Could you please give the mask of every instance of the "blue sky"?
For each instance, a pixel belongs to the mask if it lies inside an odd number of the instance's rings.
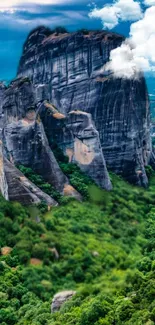
[[[140,10],[144,13],[147,7],[143,5],[155,5],[155,0],[108,0],[110,1],[102,0],[95,0],[95,5],[99,11],[101,9],[105,6],[114,4],[111,10],[106,16],[106,12],[97,12],[98,16],[96,20],[95,13],[92,18],[89,17],[89,13],[94,7],[94,3],[89,0],[12,0],[0,0],[0,80],[5,80],[9,81],[15,77],[20,56],[22,52],[22,46],[30,30],[39,25],[45,25],[52,28],[61,25],[66,27],[70,31],[74,31],[81,28],[96,29],[101,29],[106,26],[110,26],[106,22],[112,13],[112,21],[114,15],[114,19],[119,20],[116,24],[112,24],[111,30],[122,34],[126,37],[129,37],[130,25],[134,22],[133,18],[136,12],[136,8],[134,7],[130,14],[127,7],[123,7],[121,15],[115,3],[131,3],[140,7],[137,9]],[[150,77],[149,79],[148,77],[149,91],[155,93],[154,80]],[[137,20],[141,19],[139,11],[138,13]],[[140,1],[141,7],[139,4]]]
[[[90,2],[86,0],[78,1],[73,0],[69,2],[64,0],[62,3],[55,4],[47,6],[32,6],[30,9],[26,7],[24,11],[22,8],[11,14],[9,11],[4,12],[0,12],[0,80],[10,80],[15,76],[19,60],[22,50],[22,46],[29,31],[38,25],[43,24],[48,26],[53,27],[61,25],[65,26],[69,31],[73,31],[82,28],[101,29],[102,25],[101,20],[94,19],[90,19],[88,15],[92,6]],[[129,24],[126,23],[114,28],[116,31],[127,35],[129,30]],[[100,7],[102,7],[108,1],[98,0],[94,2]],[[0,0],[0,2],[3,1],[5,2],[7,0]]]

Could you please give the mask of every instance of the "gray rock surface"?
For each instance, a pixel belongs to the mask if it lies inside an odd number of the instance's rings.
[[[4,169],[8,187],[8,197],[10,201],[17,201],[25,205],[38,204],[42,202],[42,201],[46,202],[49,207],[56,206],[58,205],[56,201],[53,198],[46,194],[42,191],[25,177],[14,165],[5,158],[4,161],[4,165],[5,165]]]
[[[44,177],[44,179],[54,186],[56,189],[62,193],[64,188],[65,184],[68,184],[68,180],[62,172],[48,144],[48,141],[44,132],[42,122],[38,120],[30,122],[24,119],[17,122],[13,122],[7,125],[4,131],[5,152],[7,153],[7,157],[14,163],[17,165],[23,165],[31,168]]]
[[[59,310],[64,303],[72,298],[76,293],[75,291],[64,291],[57,293],[54,297],[52,301],[51,309],[51,313],[59,311]]]
[[[53,105],[45,101],[40,107],[39,112],[44,125],[45,126],[47,135],[50,140],[52,147],[52,143],[56,143],[63,151],[64,155],[68,156],[69,162],[76,163],[80,168],[84,172],[89,176],[101,187],[107,190],[111,190],[112,188],[102,150],[100,142],[99,135],[92,120],[91,114],[81,111],[72,111],[68,113],[66,117],[58,112]]]
[[[6,90],[3,96],[3,107],[4,117],[3,126],[14,121],[20,120],[21,119],[25,117],[27,113],[28,112],[35,109],[35,101],[34,88],[32,84],[28,78],[27,77],[25,78],[21,78],[13,80],[10,85]]]
[[[9,199],[8,192],[8,186],[6,177],[5,172],[4,162],[3,147],[1,139],[0,142],[0,192],[7,201]]]
[[[34,204],[38,204],[42,201],[46,202],[49,207],[58,205],[56,201],[49,196],[43,192],[36,186],[25,177],[13,164],[4,157],[2,142],[1,140],[0,142],[0,193],[3,195],[6,200],[17,201],[27,205]]]
[[[2,82],[0,82],[0,137],[1,139],[1,135],[4,124],[4,113],[3,106],[4,100],[4,96],[6,89],[6,87],[4,83]]]
[[[63,195],[72,196],[78,199],[82,199],[77,191],[70,185],[68,180],[61,170],[49,146],[48,140],[45,133],[44,128],[35,104],[35,98],[33,86],[27,78],[15,80],[6,91],[4,97],[4,102],[3,106],[4,114],[3,142],[5,155],[10,162],[16,165],[23,165],[26,167],[30,167],[39,174],[58,191]]]
[[[120,35],[103,31],[99,32],[91,32],[86,35],[81,33],[63,34],[57,35],[53,34],[49,36],[49,32],[44,28],[40,28],[30,34],[24,46],[23,53],[20,62],[18,72],[18,76],[28,76],[32,81],[35,87],[36,100],[41,101],[46,99],[52,103],[58,108],[59,112],[65,115],[71,111],[80,110],[90,113],[98,131],[105,160],[108,168],[114,172],[121,175],[131,182],[141,185],[146,186],[148,182],[144,167],[149,164],[152,150],[149,131],[150,123],[148,94],[146,84],[142,75],[139,80],[126,80],[113,78],[110,72],[105,74],[102,69],[103,65],[109,60],[110,51],[120,45],[123,39]]]
[[[100,142],[99,135],[92,120],[92,115],[85,112],[79,111],[72,111],[67,115],[66,128],[64,134],[63,148],[65,153],[69,158],[69,162],[75,162],[81,169],[84,172],[88,175],[101,187],[107,190],[111,190],[112,186],[110,180],[106,166]],[[72,136],[70,139],[70,135]]]

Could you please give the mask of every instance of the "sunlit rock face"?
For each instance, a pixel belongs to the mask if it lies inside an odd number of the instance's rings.
[[[108,169],[121,175],[131,182],[140,185],[146,186],[148,182],[144,167],[149,163],[152,151],[149,128],[150,124],[148,95],[144,78],[141,76],[139,80],[130,80],[116,79],[113,75],[103,72],[103,66],[109,59],[110,51],[120,45],[123,39],[120,35],[103,31],[99,32],[90,32],[85,35],[79,32],[70,34],[49,35],[49,31],[44,28],[40,28],[31,33],[25,43],[18,71],[18,76],[28,76],[34,84],[36,100],[38,102],[47,100],[56,106],[61,114],[67,115],[70,111],[80,110],[91,114],[96,127],[99,133],[100,141],[104,156]]]
[[[79,111],[71,111],[68,115],[66,121],[66,127],[64,131],[64,140],[62,144],[63,149],[65,154],[69,157],[69,161],[72,161],[79,165],[82,171],[86,172],[99,186],[108,190],[112,189],[103,154],[100,142],[99,135],[92,120],[92,115],[85,112]]]
[[[68,157],[69,162],[76,163],[80,168],[84,172],[89,176],[102,188],[109,190],[113,189],[112,188],[101,146],[98,132],[93,122],[91,114],[81,111],[72,111],[66,115],[62,114],[51,104],[46,101],[39,106],[39,113],[44,125],[49,139],[51,147],[56,143],[63,151],[64,155]]]

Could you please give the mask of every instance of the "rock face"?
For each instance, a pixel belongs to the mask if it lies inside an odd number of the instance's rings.
[[[5,173],[4,161],[3,148],[2,141],[0,141],[0,191],[3,196],[7,201],[9,197],[8,196],[8,186]]]
[[[4,122],[4,118],[3,120],[4,115],[3,106],[4,95],[6,90],[6,86],[2,83],[0,83],[0,137],[1,139],[1,135],[4,124],[3,124]]]
[[[104,74],[102,67],[109,59],[110,51],[120,45],[123,39],[120,35],[107,32],[91,32],[86,35],[81,33],[63,34],[57,35],[55,34],[49,35],[49,31],[44,28],[39,28],[30,34],[24,46],[23,53],[20,62],[18,72],[18,77],[29,76],[35,86],[36,101],[48,100],[57,107],[60,113],[66,115],[71,111],[80,110],[91,114],[96,127],[99,133],[100,141],[104,156],[108,169],[121,175],[131,182],[137,184],[146,186],[148,182],[144,167],[149,164],[152,150],[150,138],[149,125],[150,121],[149,114],[149,106],[147,90],[144,78],[141,76],[139,80],[131,80],[115,79],[110,73]]]
[[[51,310],[52,313],[58,311],[64,303],[72,298],[76,293],[75,291],[63,291],[61,292],[56,294],[53,299],[52,301]]]
[[[77,191],[70,185],[68,180],[61,170],[51,150],[45,133],[44,128],[37,111],[37,107],[35,103],[35,97],[32,83],[26,78],[22,79],[18,79],[11,83],[10,87],[6,89],[3,98],[3,114],[2,118],[3,122],[3,130],[1,136],[3,143],[3,154],[1,154],[3,161],[0,183],[1,193],[7,198],[11,200],[17,200],[24,204],[39,203],[44,200],[48,205],[52,206],[57,204],[54,200],[40,190],[20,173],[14,165],[23,165],[26,167],[30,167],[39,174],[58,191],[63,195],[71,196],[81,200],[81,197]],[[8,187],[8,196],[7,193],[7,185]]]
[[[44,177],[44,179],[54,186],[62,194],[65,184],[68,184],[68,180],[62,172],[48,144],[48,141],[44,132],[43,126],[41,121],[30,122],[24,119],[17,122],[11,123],[7,125],[4,131],[5,146],[8,158],[13,162],[18,165],[23,165],[31,168]]]
[[[53,199],[44,193],[28,180],[16,167],[21,164],[32,169],[39,174],[59,192],[63,195],[72,196],[80,200],[81,196],[70,184],[68,179],[61,170],[52,150],[54,142],[68,157],[70,162],[75,163],[101,187],[108,190],[112,188],[107,169],[121,175],[129,181],[138,185],[146,186],[148,181],[144,167],[150,163],[155,167],[155,158],[152,152],[150,133],[150,119],[148,95],[144,77],[142,76],[137,80],[116,79],[110,72],[103,72],[103,66],[109,59],[110,51],[119,46],[123,40],[122,36],[107,31],[82,33],[51,34],[50,30],[44,27],[39,27],[30,33],[24,45],[23,54],[20,61],[17,78],[7,87],[1,82],[0,87],[0,146],[0,191],[6,199],[17,200],[25,204],[40,203],[43,199],[50,207],[57,204]]]
[[[88,175],[102,188],[109,190],[113,189],[112,188],[102,150],[101,146],[98,132],[95,127],[91,114],[81,111],[72,111],[65,116],[56,110],[54,106],[46,101],[42,104],[40,106],[39,110],[41,118],[46,129],[47,135],[50,140],[51,144],[55,143],[63,150],[64,154],[69,157],[69,162],[76,163],[80,168],[84,172]]]
[[[33,88],[32,84],[26,79],[15,80],[5,92],[3,108],[4,110],[4,118],[3,141],[5,145],[5,152],[8,159],[17,165],[21,164],[32,168],[41,175],[58,190],[62,193],[65,185],[68,181],[64,174],[61,171],[52,152],[49,147],[48,142],[41,120],[37,116]]]
[[[56,201],[53,198],[46,194],[42,191],[25,177],[15,166],[6,159],[4,161],[5,168],[5,172],[8,188],[8,199],[12,201],[17,201],[23,204],[27,205],[34,204],[38,204],[44,201],[49,207],[56,206],[58,205]]]
[[[42,201],[46,202],[48,206],[55,206],[58,204],[52,198],[43,192],[36,186],[25,177],[13,164],[4,157],[2,142],[0,142],[0,191],[6,200],[18,201],[24,204],[38,204],[42,202]]]

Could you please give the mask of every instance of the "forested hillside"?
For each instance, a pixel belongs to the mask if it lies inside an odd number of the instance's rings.
[[[74,201],[67,203],[63,202],[63,206],[54,208],[50,212],[44,213],[45,207],[40,209],[33,207],[25,208],[16,203],[9,203],[0,197],[0,244],[1,248],[0,265],[0,324],[5,325],[95,325],[110,325],[115,324],[120,325],[155,325],[155,263],[154,259],[155,237],[155,174],[151,174],[149,190],[131,186],[116,175],[110,175],[114,188],[112,192],[102,191],[93,186],[87,187],[88,199],[81,204]],[[65,289],[74,290],[78,293],[71,300],[64,304],[59,312],[51,314],[51,304],[54,294]]]

